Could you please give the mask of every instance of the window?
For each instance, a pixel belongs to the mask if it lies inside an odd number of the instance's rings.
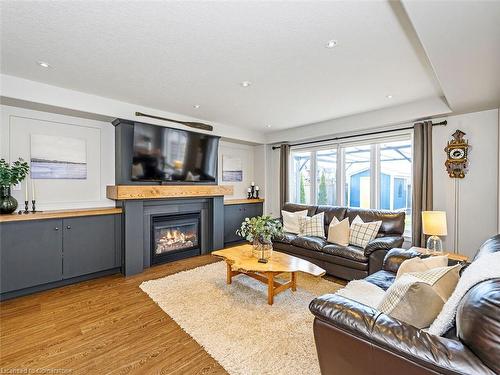
[[[326,146],[291,150],[290,191],[290,200],[297,203],[325,205],[343,205],[351,207],[383,209],[406,211],[405,236],[411,236],[412,156],[412,142],[409,134],[374,140],[334,144]]]
[[[332,150],[323,150],[315,152],[316,164],[316,182],[317,190],[316,199],[316,204],[321,205],[336,205],[336,197],[337,193],[336,188],[337,155],[336,148]]]
[[[311,199],[311,152],[292,152],[292,165],[290,198],[292,202],[304,204],[315,204]]]
[[[306,204],[331,205],[336,205],[337,199],[336,181],[337,165],[337,150],[336,149],[311,150],[306,151],[300,150],[291,152],[290,195],[291,202]]]
[[[354,146],[343,148],[344,160],[345,192],[345,200],[346,206],[352,207],[371,208],[371,149],[372,145],[365,145],[361,146]]]
[[[405,230],[405,234],[411,235],[411,208],[412,186],[411,182],[412,174],[412,146],[410,138],[405,140],[382,143],[379,145],[380,159],[380,173],[379,206],[381,209],[400,210],[406,212]]]

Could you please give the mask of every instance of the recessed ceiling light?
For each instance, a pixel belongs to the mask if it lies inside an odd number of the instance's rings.
[[[273,126],[271,125],[266,125],[267,128],[271,128]]]
[[[391,95],[386,95],[386,98],[391,99],[394,97]]]
[[[45,68],[49,68],[50,66],[47,62],[41,61],[37,61],[37,64],[42,67]]]
[[[327,48],[333,48],[337,46],[338,45],[338,41],[336,40],[331,40],[327,42],[326,47]]]
[[[200,105],[198,104],[194,105],[193,104],[193,108],[198,109],[200,108]]]
[[[251,83],[250,81],[244,81],[239,84],[243,87],[248,87],[252,84]]]

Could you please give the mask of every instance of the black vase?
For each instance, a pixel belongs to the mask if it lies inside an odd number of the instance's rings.
[[[0,186],[0,214],[10,214],[14,212],[17,208],[18,207],[18,203],[16,199],[15,198],[11,196],[11,191],[10,186]]]

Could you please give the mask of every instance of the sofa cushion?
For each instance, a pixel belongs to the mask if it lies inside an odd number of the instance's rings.
[[[343,246],[348,246],[349,242],[349,222],[347,218],[346,218],[341,221],[339,221],[335,216],[328,227],[327,236],[327,241],[330,243],[337,244]]]
[[[309,250],[320,251],[327,243],[326,239],[321,238],[317,237],[303,236],[298,236],[292,240],[291,244],[295,246],[304,248]]]
[[[292,233],[286,232],[282,233],[284,234],[275,237],[272,241],[274,242],[278,242],[282,243],[291,244],[292,240],[298,237],[297,236],[297,235]]]
[[[416,257],[403,261],[397,271],[396,279],[400,278],[404,274],[412,272],[423,272],[433,268],[444,267],[448,265],[448,255],[443,255],[441,256],[431,256],[423,259],[419,257]]]
[[[378,306],[378,310],[399,320],[419,328],[424,328],[429,326],[435,319],[442,309],[443,305],[452,293],[458,281],[460,265],[449,267],[441,267],[428,270],[424,272],[406,273],[394,282],[387,291],[383,299]]]
[[[368,263],[368,259],[364,254],[364,250],[361,248],[353,245],[343,246],[335,244],[328,244],[322,248],[322,252],[327,254],[334,255],[346,258],[355,261],[364,263]]]
[[[300,232],[299,218],[302,217],[306,217],[308,211],[306,210],[298,211],[294,212],[290,212],[283,210],[281,212],[283,224],[283,231],[290,233],[297,234]]]
[[[324,217],[325,233],[329,232],[328,231],[328,228],[333,219],[333,218],[337,218],[340,222],[341,221],[345,218],[346,218],[346,214],[347,208],[345,207],[331,206],[323,205],[321,205],[317,207],[316,213],[324,212]]]
[[[414,250],[409,250],[401,248],[394,248],[389,250],[386,255],[383,262],[383,270],[392,272],[395,274],[400,266],[405,260],[410,259],[414,257],[421,257],[422,254]]]
[[[385,290],[386,290],[394,283],[395,279],[395,273],[383,270],[382,270],[379,271],[374,273],[370,275],[365,278],[365,281],[369,282]]]
[[[367,222],[363,222],[359,216],[356,217],[351,224],[349,238],[349,243],[363,248],[364,249],[369,243],[371,241],[376,238],[380,228],[382,221]]]
[[[326,238],[325,234],[324,225],[324,215],[322,212],[311,217],[307,216],[298,216],[299,232],[299,236],[313,236],[315,237]]]
[[[378,236],[397,235],[402,235],[404,231],[405,221],[405,212],[390,211],[384,210],[378,210],[355,208],[347,208],[346,215],[351,223],[358,215],[364,222],[382,221]]]
[[[318,206],[306,205],[302,204],[288,203],[288,202],[283,205],[282,210],[290,212],[295,212],[305,210],[309,211],[308,212],[307,216],[312,216],[316,213],[317,207]]]

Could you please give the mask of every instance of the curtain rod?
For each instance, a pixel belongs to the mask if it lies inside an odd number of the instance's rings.
[[[353,138],[363,136],[367,136],[388,133],[403,130],[407,130],[415,128],[412,125],[407,127],[400,128],[394,129],[384,130],[352,135],[343,136],[326,139],[311,141],[290,144],[290,146],[297,146],[310,144],[326,142],[339,140]],[[432,123],[432,126],[447,126],[447,120],[443,121],[438,123]],[[272,149],[274,150],[280,148],[280,146],[273,146]]]

